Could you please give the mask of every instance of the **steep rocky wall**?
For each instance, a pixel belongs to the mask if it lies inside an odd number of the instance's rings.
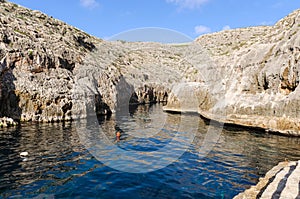
[[[37,11],[33,11],[8,2],[0,2],[0,117],[6,116],[25,121],[59,121],[85,117],[89,114],[110,114],[131,103],[136,104],[169,101],[165,109],[171,111],[196,111],[205,117],[227,123],[264,128],[269,131],[274,131],[294,135],[300,135],[299,118],[299,77],[300,39],[299,10],[292,13],[273,26],[255,27],[224,31],[202,36],[194,42],[185,44],[173,44],[117,42],[111,42],[100,40],[64,23]]]
[[[179,81],[197,81],[197,70],[191,63],[183,59],[190,51],[189,46],[171,46],[154,43],[140,43],[106,42],[91,36],[58,20],[52,18],[38,11],[33,11],[9,2],[1,2],[0,9],[0,116],[6,116],[23,121],[59,121],[85,117],[96,112],[100,114],[109,114],[129,103],[139,104],[166,101],[173,84]]]
[[[109,112],[114,112],[124,106],[131,104],[140,104],[162,102],[166,102],[172,87],[179,82],[197,81],[201,78],[199,75],[199,70],[191,63],[184,58],[189,54],[191,46],[186,46],[166,45],[155,43],[102,42],[97,45],[95,50],[87,55],[84,60],[82,65],[74,68],[75,84],[79,89],[74,89],[77,91],[83,88],[90,88],[84,91],[90,95],[100,93],[102,102],[109,108]],[[103,114],[108,113],[105,110]],[[84,95],[81,92],[80,96]]]
[[[300,10],[297,10],[271,27],[255,27],[242,29],[222,31],[222,32],[202,36],[196,40],[199,43],[210,52],[211,58],[214,62],[216,71],[222,71],[222,75],[219,76],[224,86],[222,89],[224,95],[210,107],[206,106],[198,106],[198,112],[207,118],[217,120],[226,123],[235,124],[252,127],[260,127],[264,129],[290,135],[300,135],[300,126],[299,91],[300,65],[299,61],[300,55]],[[215,82],[208,82],[207,80],[206,85],[211,87],[208,92],[210,93],[221,86]],[[170,99],[166,110],[172,110],[174,100]],[[200,96],[205,96],[201,90]],[[200,97],[199,101],[204,100]]]
[[[37,11],[30,11],[13,3],[3,2],[0,5],[0,70],[1,74],[0,85],[1,90],[0,101],[1,104],[0,111],[1,116],[8,116],[17,120],[54,121],[71,119],[71,113],[72,101],[70,93],[70,89],[72,89],[73,77],[72,72],[76,65],[80,64],[84,56],[95,48],[93,42],[98,40],[80,31]]]

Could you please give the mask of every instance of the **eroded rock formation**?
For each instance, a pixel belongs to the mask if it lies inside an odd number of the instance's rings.
[[[31,11],[12,3],[4,2],[0,4],[0,70],[1,75],[0,82],[1,93],[0,100],[1,105],[0,112],[1,116],[9,116],[17,120],[54,121],[71,119],[72,100],[69,91],[72,87],[73,83],[73,70],[75,66],[81,63],[84,56],[94,48],[93,41],[95,39],[76,29],[69,26],[62,22],[47,16],[37,11]]]
[[[269,171],[267,173],[264,178],[260,178],[258,184],[246,190],[245,192],[241,193],[234,197],[234,199],[240,199],[273,198],[295,198],[299,197],[299,181],[300,161],[296,162],[290,162],[286,161],[280,163]]]
[[[290,135],[300,135],[300,111],[299,107],[300,103],[300,89],[299,85],[300,65],[299,61],[300,55],[300,10],[297,10],[271,27],[255,27],[232,30],[228,30],[199,37],[196,41],[209,51],[212,59],[215,63],[216,71],[221,71],[214,81],[205,81],[205,86],[211,89],[198,91],[199,102],[204,100],[208,105],[203,106],[203,103],[198,106],[198,112],[207,118],[226,123],[235,124],[252,127],[259,127],[268,131],[272,131]],[[171,110],[177,106],[176,109],[180,109],[177,105],[173,103],[174,99],[170,98],[166,110]],[[216,88],[221,89],[217,94],[224,93],[216,98],[214,93]],[[205,68],[201,68],[202,74],[207,74]],[[223,84],[217,83],[218,78]],[[182,101],[189,99],[183,97]],[[207,98],[207,94],[212,96]]]
[[[8,116],[20,121],[60,121],[86,117],[89,113],[108,114],[114,112],[120,107],[129,103],[149,103],[166,101],[173,84],[181,80],[196,79],[196,68],[185,60],[181,60],[183,55],[182,50],[190,48],[187,46],[175,45],[171,46],[152,43],[139,43],[107,42],[89,35],[60,21],[46,15],[38,11],[33,11],[11,3],[2,1],[0,7],[0,116]]]
[[[175,111],[195,111],[208,118],[227,123],[256,127],[291,135],[300,135],[299,106],[299,93],[300,23],[299,10],[294,12],[271,27],[255,27],[224,31],[203,36],[190,43],[184,44],[135,43],[118,41],[113,42],[105,41],[94,37],[38,11],[33,11],[8,2],[0,1],[0,117],[6,116],[20,121],[57,121],[68,120],[85,117],[90,114],[107,114],[115,112],[123,106],[127,106],[131,103],[135,104],[168,101],[166,110]]]

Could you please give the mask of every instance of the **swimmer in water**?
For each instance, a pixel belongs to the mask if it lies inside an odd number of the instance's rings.
[[[116,141],[119,142],[120,140],[121,135],[120,131],[117,131],[116,136]]]

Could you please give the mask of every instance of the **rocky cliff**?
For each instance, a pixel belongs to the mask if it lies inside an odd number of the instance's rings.
[[[73,27],[37,11],[33,11],[5,1],[0,2],[0,118],[5,116],[24,121],[60,121],[86,117],[89,114],[109,114],[130,103],[144,103],[169,101],[165,109],[171,111],[189,111],[198,112],[205,117],[223,122],[256,127],[287,134],[300,135],[299,114],[299,90],[300,26],[299,10],[294,12],[271,27],[255,27],[224,31],[203,36],[188,44],[135,43],[118,41],[114,42],[104,41],[89,35]]]
[[[235,124],[252,127],[259,127],[268,131],[277,132],[290,135],[300,135],[300,111],[299,107],[300,103],[299,99],[300,89],[299,85],[300,65],[299,61],[300,57],[300,10],[297,10],[278,22],[274,26],[268,27],[254,27],[232,30],[228,30],[199,37],[195,40],[209,51],[211,58],[215,64],[216,70],[221,72],[214,81],[206,81],[206,85],[212,88],[208,90],[199,89],[196,91],[199,101],[198,112],[207,118],[212,119],[226,123]],[[166,110],[180,109],[175,96],[171,95]],[[217,86],[220,89],[222,94],[216,98],[213,93]],[[206,69],[202,68],[202,73],[206,74]],[[217,80],[222,81],[222,85]],[[182,101],[187,100],[183,98]]]
[[[12,3],[2,2],[0,5],[0,61],[0,114],[3,116],[8,116],[18,120],[29,121],[27,120],[45,121],[55,119],[63,119],[67,120],[71,118],[72,101],[69,91],[72,87],[73,81],[73,71],[76,66],[81,63],[84,56],[95,48],[93,41],[98,40],[80,31],[37,11],[31,11]]]
[[[183,81],[197,80],[197,71],[194,66],[182,58],[187,56],[190,51],[191,46],[185,45],[164,45],[156,43],[142,43],[108,42],[91,36],[58,20],[52,18],[38,11],[33,11],[9,2],[2,1],[0,6],[0,117],[7,116],[16,120],[27,121],[60,121],[86,117],[89,114],[109,114],[116,111],[118,107],[132,103],[145,103],[166,101],[174,82]]]

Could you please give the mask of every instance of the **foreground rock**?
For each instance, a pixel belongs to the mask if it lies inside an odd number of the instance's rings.
[[[294,199],[300,197],[299,191],[300,175],[299,177],[300,169],[300,161],[296,162],[284,162],[280,163],[268,172],[265,177],[260,179],[257,185],[252,187],[244,192],[238,195],[233,199],[254,199],[259,198],[264,199],[275,198]]]

